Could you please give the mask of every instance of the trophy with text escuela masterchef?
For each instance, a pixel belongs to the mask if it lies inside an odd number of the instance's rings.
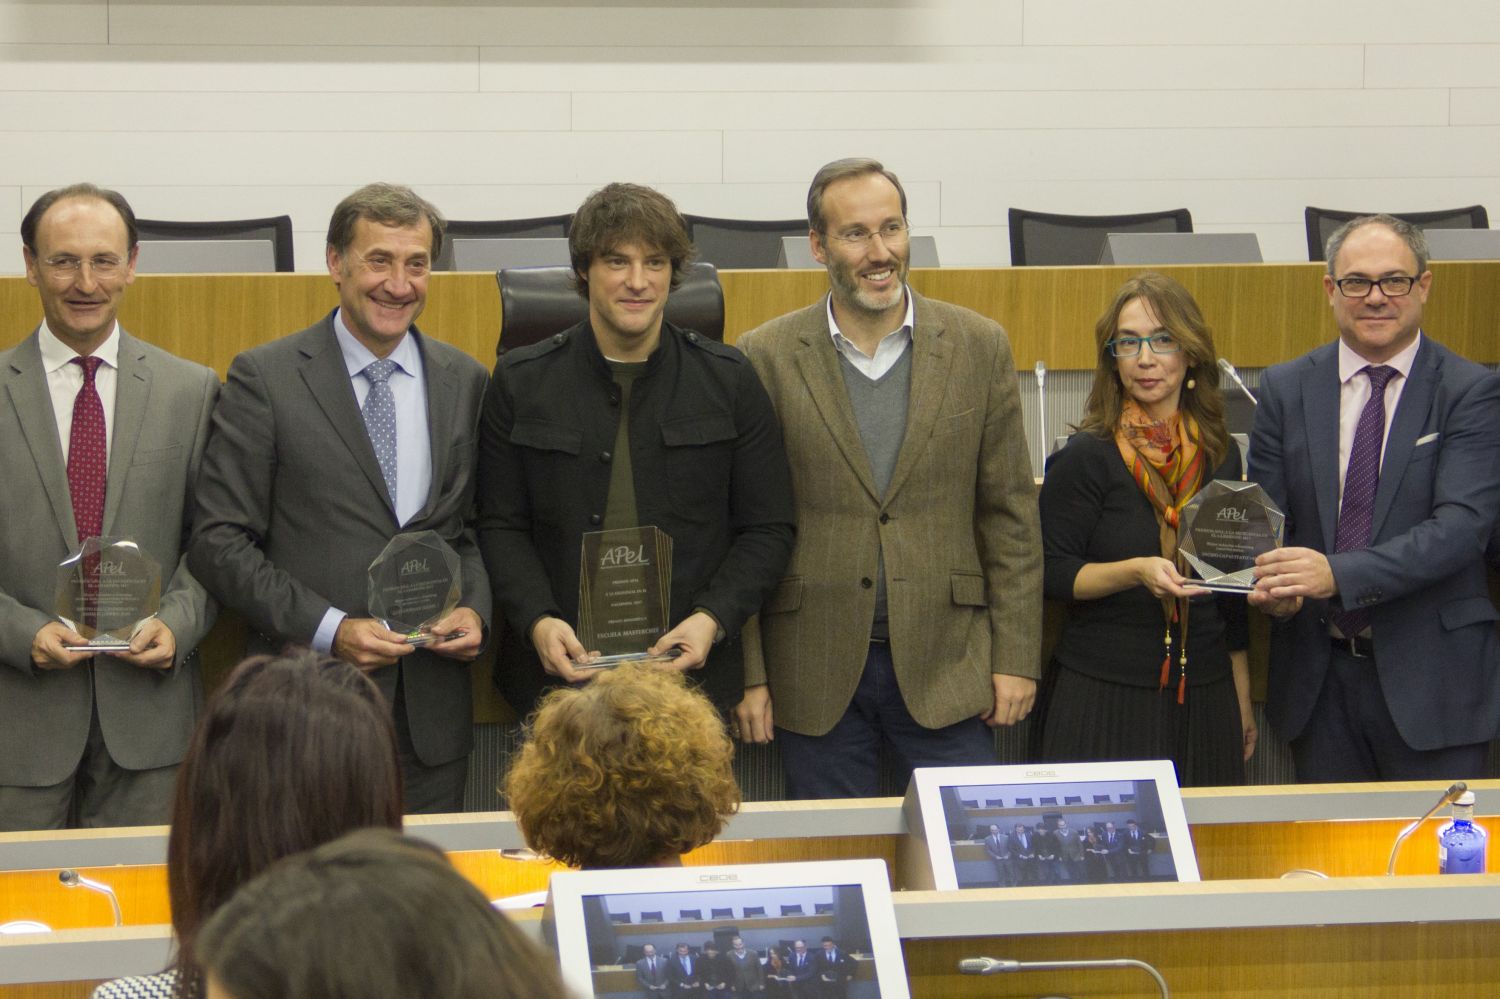
[[[129,651],[131,639],[139,628],[159,611],[161,596],[161,569],[158,563],[128,539],[93,537],[85,540],[79,551],[59,565],[54,609],[58,619],[86,639],[86,645],[67,645],[67,650],[108,653]]]
[[[601,655],[578,666],[603,667],[626,661],[666,662],[675,657],[676,651],[655,656],[646,652],[668,629],[672,568],[672,540],[665,532],[650,526],[584,533],[581,546],[578,639],[585,649]]]
[[[1257,483],[1230,480],[1212,480],[1182,510],[1179,526],[1179,551],[1202,579],[1189,584],[1212,590],[1247,593],[1255,588],[1254,567],[1256,556],[1283,545],[1285,517]]]
[[[435,532],[430,530],[395,535],[369,566],[368,611],[394,631],[401,632],[407,645],[420,646],[458,636],[432,634],[431,627],[455,609],[461,600],[461,560],[457,553]]]

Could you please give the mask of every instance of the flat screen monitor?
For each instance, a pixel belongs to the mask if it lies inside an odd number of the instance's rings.
[[[911,834],[908,870],[917,888],[956,889],[1161,881],[1198,881],[1199,873],[1173,767],[1169,761],[1010,765],[916,769],[904,805]],[[1064,804],[1043,804],[1050,799]]]
[[[510,237],[502,238],[456,237],[453,241],[453,267],[459,271],[495,271],[508,268],[542,266],[566,266],[570,264],[568,239],[559,237]]]
[[[748,865],[557,872],[552,877],[542,931],[558,950],[565,983],[579,995],[605,999],[635,999],[644,994],[639,979],[649,944],[658,960],[657,969],[686,981],[678,953],[685,945],[689,968],[698,978],[713,977],[706,958],[710,947],[717,949],[716,962],[723,971],[737,936],[769,980],[785,982],[788,994],[821,994],[819,980],[826,973],[846,983],[848,999],[910,999],[885,862],[876,859]],[[681,918],[683,911],[713,912],[727,909],[733,914],[705,919]],[[831,938],[835,961],[819,961],[824,939]],[[663,921],[641,924],[640,912],[664,912]],[[703,995],[702,987],[666,991],[676,995]],[[799,941],[807,957],[798,965]]]
[[[1500,259],[1500,230],[1488,229],[1425,229],[1424,233],[1432,260],[1491,260]]]
[[[274,273],[276,269],[274,245],[267,239],[203,239],[157,240],[141,239],[135,272],[146,274],[257,273]]]
[[[1107,234],[1101,253],[1100,263],[1104,265],[1140,265],[1260,263],[1263,259],[1257,236],[1253,233],[1111,233]]]

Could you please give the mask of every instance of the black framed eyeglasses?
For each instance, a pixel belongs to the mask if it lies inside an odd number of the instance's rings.
[[[1410,276],[1394,275],[1375,279],[1360,277],[1347,277],[1333,282],[1345,298],[1366,298],[1377,285],[1385,297],[1402,297],[1410,292],[1417,279]]]
[[[1149,345],[1152,352],[1157,355],[1170,354],[1180,352],[1181,344],[1171,333],[1161,332],[1148,337],[1128,336],[1111,339],[1104,344],[1115,358],[1139,356],[1143,344]]]

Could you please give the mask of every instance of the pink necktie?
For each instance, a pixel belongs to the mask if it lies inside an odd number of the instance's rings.
[[[84,383],[75,397],[67,465],[67,475],[79,542],[101,535],[105,498],[107,467],[105,413],[95,383],[95,376],[102,359],[92,356],[73,358],[71,362],[83,367]]]

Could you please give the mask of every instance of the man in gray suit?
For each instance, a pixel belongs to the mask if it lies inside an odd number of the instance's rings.
[[[790,797],[872,797],[878,790],[878,750],[883,742],[893,750],[902,768],[988,762],[995,758],[990,726],[1014,724],[1031,710],[1039,668],[1042,564],[1036,496],[1021,417],[1016,372],[1006,335],[996,323],[974,312],[920,296],[908,288],[909,235],[905,196],[895,175],[871,159],[828,163],[813,180],[807,201],[812,253],[828,270],[831,294],[810,307],[772,321],[738,339],[772,397],[785,437],[799,524],[796,547],[785,576],[745,632],[746,697],[735,713],[739,735],[748,741],[780,740]]]
[[[231,365],[204,460],[190,564],[211,592],[246,616],[252,628],[250,651],[276,650],[288,643],[310,645],[368,670],[392,705],[401,750],[408,812],[460,811],[473,728],[468,663],[478,655],[491,611],[490,590],[469,523],[474,487],[475,429],[487,375],[476,360],[416,330],[432,262],[441,246],[442,220],[435,208],[406,188],[374,183],[345,198],[334,211],[328,233],[327,262],[341,305],[315,326],[240,354]],[[395,534],[427,530],[437,532],[462,558],[462,597],[459,607],[432,626],[435,642],[416,649],[369,611],[367,569]]]
[[[219,384],[213,372],[134,338],[120,328],[115,315],[134,274],[137,246],[134,214],[117,192],[80,184],[43,194],[21,222],[27,280],[38,289],[44,320],[32,336],[0,356],[0,509],[5,523],[0,535],[0,830],[152,824],[167,822],[175,777],[202,697],[194,649],[215,618],[215,607],[181,558],[191,517],[192,489]],[[132,539],[163,569],[160,611],[135,632],[129,652],[101,656],[65,648],[85,639],[52,615],[58,565],[92,536]]]

